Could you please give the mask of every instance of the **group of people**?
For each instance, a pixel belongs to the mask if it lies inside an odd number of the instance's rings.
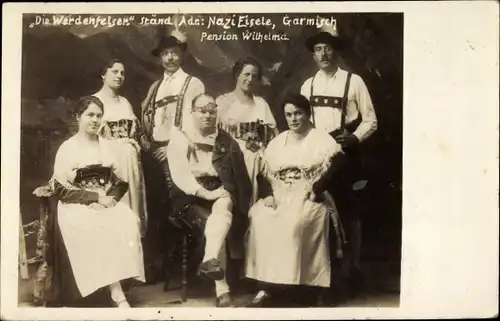
[[[234,307],[226,272],[228,259],[243,260],[245,278],[258,281],[258,292],[247,306],[267,306],[276,294],[279,286],[308,286],[314,288],[329,288],[331,284],[331,257],[343,258],[344,228],[351,248],[349,252],[353,269],[359,269],[360,223],[350,209],[349,192],[360,173],[359,145],[377,129],[377,120],[367,87],[359,76],[341,69],[336,61],[343,44],[339,38],[327,32],[320,32],[307,39],[306,44],[320,70],[305,82],[300,93],[290,93],[281,104],[289,129],[279,133],[271,108],[264,99],[256,94],[256,86],[264,72],[257,59],[247,58],[238,61],[232,70],[236,85],[233,91],[216,98],[206,93],[203,82],[181,69],[187,43],[174,35],[162,38],[152,55],[158,57],[165,71],[163,76],[152,84],[142,104],[140,117],[135,116],[130,102],[118,93],[125,79],[125,68],[121,60],[110,60],[101,71],[103,86],[99,91],[78,101],[76,111],[79,131],[62,144],[57,152],[51,185],[58,199],[58,225],[74,288],[82,298],[102,288],[109,288],[112,300],[117,307],[130,307],[120,282],[131,278],[146,283],[146,265],[158,258],[162,249],[154,235],[162,232],[148,230],[154,217],[176,213],[189,222],[203,249],[203,257],[198,267],[199,274],[215,282],[216,307]],[[167,189],[159,190],[146,185],[144,166],[148,161],[156,166],[154,176],[161,178]],[[154,194],[148,200],[167,200],[165,212],[151,213],[145,192]]]

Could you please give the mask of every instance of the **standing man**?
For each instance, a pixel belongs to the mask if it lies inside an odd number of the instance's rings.
[[[172,35],[161,38],[157,47],[152,51],[152,55],[158,58],[164,70],[164,75],[150,86],[146,97],[142,104],[142,125],[143,133],[140,140],[144,154],[144,162],[148,168],[145,172],[148,183],[148,199],[153,207],[150,212],[152,217],[145,241],[145,249],[146,272],[149,283],[155,283],[159,275],[163,258],[167,250],[164,245],[165,241],[162,237],[162,230],[170,207],[167,190],[171,185],[166,151],[170,138],[172,127],[185,128],[190,126],[190,115],[191,103],[194,97],[206,91],[204,85],[199,79],[188,74],[181,67],[186,54],[187,46],[185,37],[177,31]]]
[[[346,163],[333,183],[331,190],[340,214],[346,228],[347,238],[350,245],[350,275],[351,285],[355,285],[361,278],[359,261],[361,245],[361,219],[352,208],[352,196],[354,184],[361,179],[361,160],[359,152],[359,145],[371,136],[377,129],[377,119],[370,95],[362,77],[342,69],[338,66],[339,54],[344,44],[338,35],[323,31],[312,36],[306,40],[306,46],[312,53],[319,70],[314,76],[306,80],[301,89],[301,94],[310,99],[312,110],[311,119],[316,128],[329,132],[341,146],[346,155]]]
[[[241,208],[249,203],[251,195],[251,181],[245,173],[245,164],[243,155],[237,142],[227,133],[216,127],[217,107],[213,98],[202,93],[193,100],[191,114],[193,125],[185,130],[173,129],[171,142],[168,147],[168,156],[173,184],[170,194],[172,205],[176,212],[181,213],[183,219],[191,229],[191,233],[197,240],[200,255],[199,273],[215,281],[216,307],[229,307],[233,306],[225,271],[228,253],[233,257],[243,257],[243,249],[244,233],[248,225],[247,208]],[[228,242],[228,250],[226,251],[226,238]]]

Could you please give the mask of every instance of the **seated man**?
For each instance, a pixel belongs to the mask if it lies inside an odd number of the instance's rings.
[[[167,150],[167,154],[172,180],[175,186],[170,190],[170,198],[173,204],[174,211],[181,214],[183,219],[192,229],[192,235],[201,237],[201,244],[205,243],[203,259],[199,267],[199,274],[215,281],[216,299],[216,307],[226,307],[233,306],[225,273],[226,257],[225,241],[228,237],[229,252],[237,257],[243,258],[243,240],[247,225],[247,216],[249,201],[251,194],[251,185],[247,173],[238,171],[246,170],[242,153],[238,145],[229,134],[216,127],[217,107],[213,98],[205,94],[201,94],[193,99],[191,113],[193,120],[193,125],[189,131],[173,130],[170,143]]]

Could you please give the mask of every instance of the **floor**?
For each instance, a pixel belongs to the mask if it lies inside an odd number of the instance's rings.
[[[338,301],[334,304],[326,304],[323,306],[350,307],[397,307],[399,304],[399,278],[393,267],[389,264],[385,263],[372,263],[364,264],[364,271],[366,282],[364,290],[356,296],[342,301]],[[189,288],[187,301],[182,303],[180,293],[180,281],[177,279],[172,281],[171,289],[166,292],[163,291],[163,283],[159,283],[154,285],[148,285],[134,286],[128,291],[127,296],[132,307],[166,307],[173,306],[177,307],[181,306],[186,307],[211,307],[215,306],[215,300],[213,288],[210,284],[204,283],[193,285]],[[28,280],[19,279],[19,307],[31,307],[31,291],[33,279]],[[250,291],[245,293],[234,293],[233,299],[236,306],[244,306],[245,303],[253,297]],[[34,272],[32,268],[29,275],[33,278]]]

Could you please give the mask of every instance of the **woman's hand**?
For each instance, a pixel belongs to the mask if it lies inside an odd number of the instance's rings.
[[[312,191],[306,194],[306,199],[313,202],[316,202],[317,198],[316,194]]]
[[[274,209],[276,209],[277,205],[277,203],[274,197],[275,196],[268,196],[263,200],[264,204],[266,207],[270,207]]]
[[[245,147],[249,150],[255,153],[261,149],[261,146],[259,142],[259,137],[257,133],[253,132],[248,132],[244,134],[243,134],[241,138],[242,140],[246,141]]]
[[[253,152],[253,153],[258,152],[261,148],[261,147],[257,140],[255,140],[249,139],[251,140],[247,140],[245,147],[249,150]]]
[[[115,206],[117,202],[116,201],[113,196],[99,196],[98,203],[103,206],[107,208],[109,208]]]
[[[105,206],[102,205],[98,203],[92,203],[89,205],[89,209],[90,208],[94,210],[100,210],[105,209]]]

